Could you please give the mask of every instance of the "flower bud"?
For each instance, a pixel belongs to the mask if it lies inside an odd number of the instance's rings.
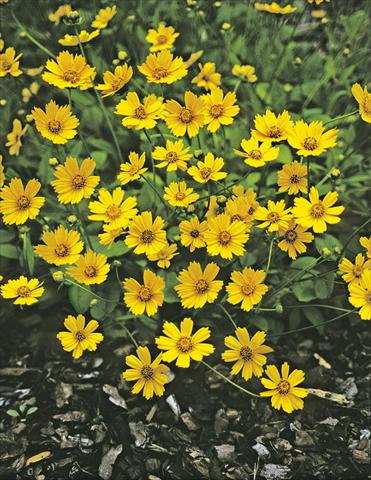
[[[98,304],[98,300],[95,298],[91,300],[90,305],[91,307],[96,305]]]
[[[76,223],[78,219],[77,218],[75,215],[71,215],[67,217],[67,221],[72,224]]]
[[[115,66],[120,64],[120,60],[118,59],[113,59],[112,62],[113,65]]]
[[[350,51],[350,49],[349,48],[345,48],[343,49],[343,53],[345,56],[349,55]]]
[[[195,150],[193,154],[195,158],[199,158],[202,154],[203,153],[202,150],[198,149],[196,150]]]
[[[227,199],[224,195],[219,195],[217,198],[217,202],[220,203],[224,203],[228,200]]]
[[[193,213],[195,210],[195,209],[194,205],[189,205],[187,208],[187,212],[189,213]]]
[[[222,29],[224,30],[228,30],[232,27],[230,23],[226,22],[222,24]]]
[[[122,50],[121,49],[118,53],[118,59],[122,61],[126,59],[128,55],[126,51]]]
[[[52,166],[57,166],[58,164],[59,163],[57,158],[56,157],[52,157],[50,158],[49,159],[49,165]]]
[[[331,172],[331,175],[335,177],[338,177],[341,173],[341,171],[337,168],[333,168]]]
[[[283,88],[286,93],[287,91],[287,93],[292,91],[293,90],[293,86],[291,84],[287,83],[285,84],[284,84]]]
[[[325,258],[331,256],[332,253],[330,249],[326,247],[325,246],[322,250],[321,255]]]
[[[5,106],[7,104],[7,100],[5,99],[1,99],[0,102],[0,106]]]
[[[63,271],[56,271],[52,273],[52,278],[53,276],[54,281],[59,282],[63,282],[64,278],[64,274]]]
[[[275,311],[278,313],[283,313],[283,308],[282,304],[278,303],[280,304],[276,304],[275,307]]]
[[[72,26],[74,25],[78,25],[81,24],[82,20],[82,19],[78,12],[76,11],[72,11],[70,12],[62,18],[64,24]]]
[[[301,57],[296,57],[294,61],[294,62],[296,65],[300,65],[302,64],[302,60]]]
[[[112,262],[112,266],[115,267],[120,267],[122,266],[122,262],[119,260],[115,260]]]

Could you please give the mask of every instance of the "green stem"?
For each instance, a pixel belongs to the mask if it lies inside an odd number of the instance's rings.
[[[128,335],[135,346],[137,349],[139,346],[139,345],[135,339],[133,335],[124,324],[124,329],[125,329]]]
[[[233,91],[235,93],[237,93],[239,87],[242,81],[242,79],[239,79],[236,83],[234,88]]]
[[[295,308],[300,308],[317,307],[321,307],[330,309],[349,313],[350,311],[347,309],[342,308],[330,305],[324,304],[307,304],[303,305],[297,305],[287,306],[286,308],[290,309]]]
[[[79,205],[75,205],[75,211],[76,215],[79,220],[80,224],[81,232],[83,235],[88,246],[93,250],[92,244],[89,236],[87,232],[87,228],[82,214],[79,209]]]
[[[236,330],[237,326],[231,315],[229,313],[221,303],[218,303],[218,305],[219,307],[226,316],[228,319],[233,325]]]
[[[366,221],[351,234],[346,241],[343,247],[339,257],[341,258],[346,250],[347,248],[347,247],[351,241],[357,234],[360,231],[367,225],[371,222],[371,217]]]
[[[310,156],[308,156],[306,157],[307,171],[307,196],[309,199],[310,187]]]
[[[154,192],[155,192],[157,193],[156,178],[155,168],[152,152],[154,148],[153,144],[149,135],[146,129],[143,129],[143,130],[148,141],[151,147],[151,152],[150,156],[152,171],[152,180],[154,188]],[[156,194],[154,193],[153,201],[153,206],[157,205],[156,204]]]
[[[80,289],[89,293],[95,297],[105,302],[112,303],[114,303],[118,305],[127,306],[124,303],[120,302],[116,302],[116,300],[113,300],[107,299],[84,287],[78,283],[75,282],[68,278],[63,281],[67,284],[70,284],[79,287]]]
[[[84,137],[82,133],[82,129],[80,128],[78,131],[78,133],[80,140],[84,147],[89,157],[91,158],[91,154]],[[72,97],[72,93],[71,89],[67,89],[68,94],[68,98],[71,111],[72,111],[73,107]]]
[[[13,10],[11,13],[15,22],[17,25],[23,32],[26,37],[39,48],[43,51],[49,56],[53,58],[57,57],[49,50],[45,47],[32,36],[18,19],[15,14]]]
[[[331,123],[339,121],[359,113],[358,109],[357,111],[356,109],[355,111],[336,117],[335,118],[328,121],[323,124],[325,126]]]
[[[275,235],[273,236],[272,237],[270,242],[268,258],[267,263],[265,278],[266,279],[268,275],[270,267],[272,256],[273,247],[275,239]]]

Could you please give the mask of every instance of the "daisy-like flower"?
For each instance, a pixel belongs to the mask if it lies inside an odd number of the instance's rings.
[[[293,123],[288,112],[285,110],[280,114],[276,116],[276,115],[268,109],[264,115],[257,114],[254,119],[254,123],[255,129],[251,129],[251,135],[261,141],[279,142],[287,139],[288,135],[293,127]]]
[[[68,156],[63,165],[58,165],[54,173],[56,180],[51,181],[51,184],[58,196],[58,201],[63,204],[74,204],[78,203],[84,198],[90,198],[99,182],[101,177],[92,174],[97,164],[90,158],[84,159],[80,166],[76,158],[71,156]]]
[[[176,136],[183,136],[187,133],[190,139],[198,134],[199,130],[204,124],[205,105],[202,99],[198,97],[191,91],[186,91],[184,96],[185,102],[184,106],[174,100],[167,100],[164,115],[164,119],[172,134]]]
[[[371,236],[369,237],[360,237],[359,242],[361,246],[367,250],[367,257],[370,258],[371,258]]]
[[[203,65],[202,64],[198,64],[200,71],[198,75],[192,79],[192,83],[196,83],[198,87],[202,87],[206,90],[213,90],[221,84],[221,74],[216,72],[216,64],[212,62],[208,62]]]
[[[219,267],[214,263],[208,263],[203,272],[200,263],[196,262],[191,262],[187,268],[181,271],[177,278],[180,283],[174,287],[175,290],[180,298],[183,308],[201,308],[207,303],[213,303],[216,299],[223,285],[223,281],[215,279],[219,272]]]
[[[145,38],[147,42],[152,44],[150,48],[150,52],[155,52],[172,48],[174,43],[176,39],[179,35],[172,26],[165,26],[165,24],[161,22],[157,29],[149,29],[147,34]]]
[[[120,173],[117,177],[123,185],[138,179],[142,177],[142,176],[149,168],[144,167],[145,161],[145,153],[142,153],[139,157],[139,154],[135,152],[129,152],[129,162],[126,162],[120,165]]]
[[[171,206],[180,207],[187,207],[199,199],[199,194],[195,192],[193,188],[187,186],[185,180],[180,182],[171,182],[170,185],[164,188],[164,193],[163,197]]]
[[[307,180],[306,178],[308,169],[306,165],[301,165],[299,162],[295,161],[291,163],[284,165],[280,171],[278,171],[278,180],[279,192],[286,192],[290,195],[296,195],[300,192],[307,193]]]
[[[76,263],[67,269],[67,273],[78,282],[87,285],[103,283],[107,278],[110,266],[107,262],[107,258],[104,254],[96,253],[89,249],[85,254],[80,256]]]
[[[360,309],[358,312],[362,320],[371,320],[371,269],[366,269],[363,273],[360,278],[359,283],[354,282],[348,286],[349,290],[349,301],[355,308]]]
[[[298,9],[289,5],[284,6],[286,7],[282,7],[275,2],[273,2],[270,4],[257,2],[256,4],[255,2],[255,8],[260,11],[263,11],[268,13],[277,14],[282,14],[280,15],[288,14],[292,13]]]
[[[42,186],[37,179],[30,179],[24,188],[21,178],[11,178],[9,185],[3,186],[0,192],[0,212],[3,216],[3,222],[8,225],[15,224],[19,225],[25,223],[28,219],[32,220],[37,217],[41,208],[44,204],[45,198],[41,196],[36,196]]]
[[[254,214],[259,205],[259,203],[256,199],[257,194],[251,187],[245,191],[243,186],[236,185],[232,188],[233,196],[232,198],[242,199],[246,204],[248,208],[248,213],[250,217],[249,221],[245,220],[247,223],[251,223],[253,219]]]
[[[95,330],[99,327],[99,323],[95,320],[90,320],[87,325],[85,325],[86,321],[84,315],[80,314],[75,317],[71,315],[67,316],[64,321],[64,325],[67,331],[62,331],[57,334],[57,338],[61,343],[64,350],[68,352],[72,352],[72,357],[76,359],[80,358],[85,350],[94,351],[97,349],[97,344],[103,341],[104,337],[101,333],[96,333]]]
[[[146,255],[150,255],[156,253],[160,250],[165,247],[167,242],[166,237],[166,232],[164,229],[164,220],[158,215],[153,221],[152,212],[146,211],[138,215],[130,222],[128,235],[125,240],[126,245],[130,248],[134,249],[134,253],[138,254],[145,253]]]
[[[82,44],[87,43],[94,39],[95,38],[100,35],[100,31],[101,30],[97,29],[95,31],[89,32],[85,30],[81,30],[78,34],[78,36],[76,35],[65,34],[65,35],[62,39],[58,40],[58,43],[64,46],[77,46],[81,43]]]
[[[282,238],[277,246],[283,251],[288,253],[288,255],[290,258],[295,260],[299,254],[305,253],[307,249],[306,243],[310,243],[313,241],[314,237],[312,233],[307,231],[307,228],[304,227],[295,223],[295,220],[290,220],[287,227],[280,227],[278,231],[280,236]]]
[[[359,113],[363,121],[368,122],[366,123],[371,123],[371,93],[369,93],[366,86],[362,89],[361,85],[357,83],[352,85],[351,93],[352,91],[353,96],[359,105]]]
[[[44,245],[41,244],[34,247],[35,253],[47,262],[51,264],[59,265],[74,264],[79,258],[84,245],[80,238],[80,233],[76,231],[67,229],[61,225],[56,230],[52,231],[45,231],[42,235],[41,239],[44,243]]]
[[[269,141],[263,141],[260,145],[258,140],[254,137],[253,137],[249,139],[243,139],[241,142],[241,147],[243,151],[238,150],[234,148],[234,153],[244,158],[244,162],[248,165],[257,168],[266,165],[267,162],[274,160],[278,157],[279,153],[279,147],[272,147],[271,142]]]
[[[224,159],[221,157],[216,157],[209,151],[205,156],[203,161],[198,161],[196,166],[192,166],[188,169],[187,173],[192,176],[194,180],[200,183],[205,183],[209,181],[217,181],[226,178],[227,174],[228,173],[220,171],[224,165]]]
[[[122,376],[127,381],[135,381],[132,391],[133,394],[138,394],[143,390],[143,395],[147,400],[151,399],[154,395],[161,397],[165,391],[164,386],[168,381],[167,373],[169,369],[167,365],[161,363],[162,355],[161,353],[152,361],[150,353],[147,347],[143,347],[139,346],[136,350],[137,356],[133,355],[126,356],[126,364],[130,367],[123,372]]]
[[[263,386],[269,390],[260,393],[261,396],[267,397],[271,397],[271,403],[272,407],[278,410],[282,408],[287,413],[292,413],[294,410],[303,409],[304,403],[302,399],[308,395],[308,391],[304,388],[298,387],[296,386],[304,381],[305,376],[302,370],[295,369],[289,375],[289,366],[287,362],[284,362],[281,367],[281,374],[275,365],[268,365],[265,370],[265,372],[268,378],[262,378],[261,381]]]
[[[265,276],[265,272],[262,270],[255,270],[246,266],[241,273],[241,271],[233,271],[231,275],[231,282],[226,287],[228,295],[227,301],[233,305],[241,304],[241,308],[245,311],[250,311],[253,307],[255,305],[261,302],[262,298],[268,290],[268,286],[263,283]]]
[[[113,73],[109,71],[105,71],[103,74],[103,84],[98,84],[95,89],[102,91],[102,97],[112,96],[124,87],[131,79],[133,74],[133,70],[131,66],[125,65],[118,65],[115,69]]]
[[[166,246],[157,252],[153,254],[149,254],[147,258],[151,261],[155,261],[157,262],[157,266],[160,268],[166,269],[170,267],[171,260],[177,255],[178,255],[177,250],[177,245],[175,244],[168,244],[167,242]]]
[[[204,235],[208,253],[212,256],[220,255],[222,258],[231,259],[234,255],[239,256],[243,255],[245,251],[244,245],[247,241],[249,237],[246,224],[239,220],[232,221],[229,215],[224,213],[208,219],[208,229]]]
[[[82,90],[85,90],[92,87],[96,73],[95,68],[88,65],[84,57],[78,54],[74,55],[67,51],[63,51],[57,56],[56,60],[47,59],[46,66],[46,70],[42,76],[43,80],[48,83],[59,88],[78,88]]]
[[[0,53],[0,77],[4,77],[10,75],[14,77],[18,77],[22,74],[22,70],[19,67],[19,59],[23,54],[16,55],[15,49],[13,47],[9,47],[2,53]]]
[[[267,360],[265,354],[270,353],[274,350],[270,346],[264,345],[266,333],[262,331],[257,331],[251,339],[250,336],[246,328],[238,327],[235,331],[236,337],[232,336],[227,336],[224,341],[225,344],[228,349],[222,353],[222,359],[226,362],[235,362],[231,370],[231,375],[236,375],[241,372],[241,374],[244,380],[249,380],[252,376],[261,377],[263,372],[263,367],[266,363]]]
[[[339,270],[343,273],[342,277],[344,281],[350,284],[359,284],[363,272],[367,270],[371,270],[371,259],[366,260],[364,256],[360,253],[355,258],[354,265],[351,261],[344,257],[339,266]]]
[[[181,238],[180,238],[182,245],[186,246],[192,252],[196,249],[206,247],[205,237],[205,233],[208,229],[208,223],[205,221],[200,222],[200,221],[196,215],[189,220],[182,221],[179,225],[179,229],[181,234]]]
[[[35,121],[36,128],[43,137],[51,141],[55,144],[64,144],[69,140],[73,138],[77,135],[77,128],[79,124],[78,118],[73,114],[69,105],[58,106],[54,100],[52,100],[45,106],[45,111],[37,107],[33,108],[32,113],[33,118]]]
[[[48,14],[48,19],[56,25],[59,25],[60,21],[64,16],[68,16],[69,14],[74,13],[71,6],[67,4],[59,6],[53,13]]]
[[[167,172],[176,171],[178,168],[184,172],[187,168],[187,163],[191,158],[193,154],[189,153],[190,147],[185,147],[183,142],[184,141],[180,140],[173,142],[170,140],[166,140],[166,147],[156,146],[152,154],[153,159],[159,162],[156,166],[158,168],[166,168]]]
[[[102,233],[98,235],[100,243],[105,246],[109,249],[113,246],[114,242],[118,237],[124,233],[124,229],[121,227],[116,228],[112,228],[112,226],[108,224],[104,224],[103,227],[103,233]]]
[[[250,65],[239,65],[237,64],[233,66],[232,70],[232,74],[237,77],[250,83],[253,83],[257,81],[257,77],[255,73],[255,67],[254,67]]]
[[[123,116],[122,125],[128,128],[139,130],[144,128],[149,129],[156,127],[157,122],[163,115],[163,98],[152,94],[144,98],[142,104],[136,92],[129,92],[127,95],[125,100],[122,99],[116,107],[115,114]]]
[[[287,140],[291,147],[297,149],[297,154],[301,156],[316,156],[320,155],[328,149],[335,146],[338,132],[338,129],[334,128],[324,132],[323,121],[314,121],[309,124],[299,119],[294,125],[288,135]]]
[[[288,228],[288,223],[291,218],[291,208],[286,208],[285,201],[281,200],[276,202],[269,200],[266,207],[259,206],[256,210],[254,214],[254,218],[262,222],[262,223],[256,226],[259,228],[266,228],[270,232],[278,231],[279,228]]]
[[[128,225],[130,220],[136,215],[138,211],[136,207],[137,203],[136,197],[130,196],[124,199],[125,193],[123,189],[118,187],[111,193],[104,188],[99,189],[98,201],[91,201],[88,206],[91,213],[88,217],[89,220],[106,222],[113,228],[120,228],[118,227],[126,228]]]
[[[229,125],[233,123],[235,116],[240,112],[240,107],[234,103],[237,101],[235,92],[229,92],[224,96],[222,88],[216,87],[208,94],[204,95],[201,97],[205,105],[205,115],[204,120],[208,130],[212,133],[214,133],[223,125]]]
[[[9,155],[13,155],[18,156],[20,152],[20,149],[22,145],[22,137],[26,132],[28,128],[27,124],[23,129],[20,119],[13,119],[13,127],[12,131],[7,136],[7,141],[6,146],[9,147]]]
[[[318,191],[315,187],[311,187],[308,200],[302,197],[294,199],[295,205],[292,209],[292,214],[295,218],[297,223],[308,228],[313,228],[313,232],[318,233],[324,233],[327,229],[327,223],[332,224],[340,223],[340,216],[344,210],[344,206],[333,206],[338,200],[338,192],[328,192],[322,200],[319,197]]]
[[[161,83],[171,84],[187,75],[188,71],[184,62],[180,56],[174,57],[172,53],[168,50],[162,50],[158,53],[153,53],[147,56],[146,62],[139,66],[138,69],[146,78],[149,83]]]
[[[142,315],[145,311],[148,316],[153,316],[158,310],[158,308],[162,306],[164,299],[164,294],[165,282],[162,278],[146,268],[143,273],[143,285],[133,278],[126,278],[123,283],[124,295],[125,304],[134,315]]]
[[[109,6],[105,8],[99,10],[98,14],[95,17],[92,23],[91,22],[91,27],[98,29],[103,29],[107,27],[109,23],[116,14],[117,12],[117,8],[114,4],[114,6],[110,7]]]
[[[163,335],[154,339],[159,350],[165,351],[162,358],[164,362],[172,362],[176,360],[176,366],[183,368],[189,368],[191,359],[197,361],[202,361],[203,357],[212,354],[215,350],[214,346],[208,343],[203,342],[211,336],[209,327],[202,327],[193,333],[194,323],[191,318],[187,317],[180,322],[180,330],[174,323],[166,321],[163,326]]]
[[[39,280],[35,278],[28,280],[26,276],[21,275],[18,279],[10,280],[6,283],[0,287],[1,294],[4,299],[16,299],[12,302],[16,305],[31,305],[37,302],[39,297],[41,297],[44,292],[43,282],[39,282]]]

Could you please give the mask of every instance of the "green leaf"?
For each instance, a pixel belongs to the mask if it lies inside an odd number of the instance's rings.
[[[340,253],[342,248],[342,244],[341,243],[338,239],[333,236],[329,234],[324,234],[320,236],[316,236],[315,241],[315,245],[317,250],[321,255],[324,248],[330,249],[329,250],[333,253]]]
[[[35,256],[32,244],[31,243],[30,238],[28,234],[24,234],[23,241],[23,255],[28,268],[28,271],[31,276],[33,275],[35,262]]]
[[[106,301],[96,298],[95,299],[96,303],[90,307],[90,312],[93,319],[99,320],[103,319],[112,312],[119,303],[121,291],[118,287],[114,286],[109,289],[108,292],[99,292],[99,295],[105,298],[110,301]]]
[[[293,292],[295,296],[299,302],[308,302],[313,300],[318,297],[315,289],[315,285],[313,280],[304,280],[306,281],[301,281],[294,284],[292,287]]]
[[[99,238],[96,236],[89,237],[93,247],[93,250],[97,253],[101,253],[105,255],[109,258],[114,257],[118,257],[122,256],[127,253],[129,249],[123,241],[119,240],[114,243],[111,248],[106,247],[99,242]]]
[[[105,151],[100,151],[94,150],[96,151],[91,152],[91,156],[96,163],[98,169],[100,169],[104,168],[105,165],[107,160],[107,152]]]
[[[323,322],[324,318],[322,313],[320,309],[316,307],[308,307],[302,309],[305,317],[314,325],[318,325],[318,324]],[[322,333],[324,328],[324,326],[321,326],[316,328]]]
[[[165,277],[165,283],[166,285],[164,293],[164,299],[165,303],[178,303],[181,301],[180,300],[174,289],[174,287],[177,283],[177,278],[176,280],[177,274],[174,272],[166,272]]]
[[[6,230],[0,229],[0,244],[2,244],[8,242],[9,242],[15,238],[15,232],[9,229],[10,230]]]
[[[84,290],[76,285],[70,285],[68,292],[68,296],[71,303],[76,312],[82,314],[86,312],[89,309],[91,300],[95,298],[92,292],[85,290],[86,289],[91,289],[87,286],[83,286]]]
[[[0,247],[0,256],[5,258],[12,259],[18,259],[19,257],[19,253],[18,249],[15,245],[9,244],[1,244]]]
[[[306,257],[301,257],[298,259],[292,262],[290,266],[291,269],[300,270],[306,269],[313,265],[313,269],[315,267],[315,263],[317,259],[314,257],[308,256],[304,256]]]
[[[30,415],[34,413],[38,410],[38,407],[37,406],[33,406],[31,407],[27,410],[26,415]]]
[[[7,410],[6,412],[9,416],[16,417],[20,416],[19,412],[15,410],[11,409]]]

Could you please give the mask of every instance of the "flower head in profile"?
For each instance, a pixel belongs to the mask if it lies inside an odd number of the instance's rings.
[[[351,90],[353,96],[359,105],[359,113],[363,121],[368,122],[366,123],[371,123],[371,93],[369,93],[366,86],[362,89],[361,85],[357,83],[354,83]]]
[[[85,318],[81,313],[75,317],[71,315],[67,316],[64,321],[64,325],[67,331],[62,331],[57,334],[57,338],[61,343],[64,350],[68,352],[72,352],[72,357],[76,359],[80,358],[85,350],[92,351],[96,351],[98,343],[102,342],[104,338],[103,334],[94,331],[99,327],[99,323],[95,320],[91,320],[86,324]]]
[[[249,311],[262,300],[262,298],[268,290],[268,286],[263,283],[265,276],[265,272],[262,270],[255,270],[249,267],[245,267],[242,272],[240,271],[233,271],[231,275],[231,282],[226,287],[228,295],[227,301],[233,305],[241,304],[242,310]]]
[[[189,220],[184,220],[179,224],[179,228],[181,235],[181,241],[182,245],[187,246],[192,253],[196,249],[206,247],[205,234],[208,229],[208,223],[205,221],[200,222],[199,218],[196,215]]]
[[[15,77],[21,76],[22,71],[19,67],[19,60],[22,54],[17,55],[13,47],[9,47],[2,53],[0,53],[0,77],[4,77],[8,75]]]
[[[172,26],[165,26],[165,24],[161,22],[157,29],[149,29],[147,34],[145,38],[147,42],[152,44],[150,48],[150,52],[155,52],[172,48],[174,43],[176,39],[179,35]]]
[[[80,283],[88,285],[95,284],[102,284],[107,278],[110,266],[107,262],[107,257],[103,254],[97,253],[89,249],[85,254],[80,256],[76,263],[67,269],[67,273],[75,280]]]
[[[251,135],[261,141],[279,142],[287,139],[288,135],[292,129],[293,123],[288,112],[285,109],[281,114],[277,115],[268,109],[263,115],[257,114],[254,119],[254,123],[255,129],[251,129]]]
[[[29,279],[22,275],[17,279],[11,280],[1,286],[0,288],[1,296],[5,299],[14,299],[13,303],[16,305],[31,305],[37,302],[39,297],[41,297],[44,292],[43,282],[41,282],[35,278]]]
[[[103,74],[103,83],[96,86],[96,89],[102,91],[102,97],[112,96],[124,87],[131,79],[133,74],[133,70],[131,66],[125,65],[117,65],[113,73],[109,71],[105,71]]]
[[[157,262],[157,266],[160,268],[166,269],[170,267],[171,261],[177,254],[178,256],[177,250],[177,246],[174,242],[174,244],[168,244],[167,242],[166,246],[157,252],[152,254],[149,254],[147,258],[151,261],[153,261]]]
[[[339,271],[345,274],[342,277],[344,281],[350,284],[359,284],[363,273],[367,270],[371,270],[371,259],[366,260],[364,256],[360,252],[356,257],[353,264],[351,261],[344,257],[339,265]]]
[[[279,14],[283,15],[292,13],[297,10],[297,8],[290,5],[286,5],[285,7],[281,7],[280,5],[275,2],[269,3],[271,4],[265,3],[256,2],[255,4],[255,8],[260,11],[263,11],[269,13],[275,14]]]
[[[47,59],[46,66],[46,70],[42,75],[43,80],[48,83],[59,88],[78,88],[82,90],[85,90],[93,86],[93,81],[96,75],[95,68],[88,65],[84,57],[78,54],[74,55],[67,51],[62,51],[56,58],[56,60]]]
[[[195,192],[193,188],[187,186],[185,180],[180,182],[171,182],[170,185],[164,188],[164,193],[163,197],[171,206],[180,207],[187,207],[191,204],[195,202],[199,199],[199,194]]]
[[[117,12],[117,8],[115,5],[111,7],[109,6],[105,8],[100,9],[98,13],[91,24],[92,27],[98,29],[103,29],[107,27],[109,23],[116,14]]]
[[[104,188],[99,189],[98,201],[91,201],[88,206],[91,213],[88,217],[89,220],[97,221],[101,221],[108,224],[113,228],[117,228],[119,227],[126,228],[128,225],[130,220],[136,215],[138,211],[136,207],[137,203],[136,197],[132,196],[125,198],[125,193],[123,189],[118,187],[111,193]]]
[[[109,250],[113,245],[115,241],[118,237],[124,233],[124,229],[121,227],[113,227],[109,224],[104,224],[103,227],[103,233],[98,234],[99,241],[102,245],[106,246]]]
[[[41,240],[45,243],[35,246],[35,253],[42,258],[48,263],[56,265],[74,264],[79,258],[84,245],[80,238],[80,233],[74,230],[69,230],[61,225],[54,231],[44,231],[41,238]]]
[[[348,285],[349,291],[349,301],[355,308],[360,309],[358,312],[362,320],[371,320],[371,269],[366,269],[362,274],[358,282],[354,282]]]
[[[87,43],[94,39],[95,38],[100,35],[100,31],[101,30],[97,29],[90,32],[89,32],[85,30],[81,30],[78,34],[78,36],[76,35],[65,34],[65,35],[62,39],[58,40],[58,43],[64,46],[77,46],[81,43],[82,44]]]
[[[71,6],[67,4],[63,5],[61,5],[53,12],[48,15],[48,19],[56,25],[59,25],[61,19],[66,16],[74,12]]]
[[[120,165],[120,173],[117,177],[120,181],[122,185],[124,185],[130,182],[140,179],[144,173],[149,169],[144,167],[145,163],[145,155],[144,151],[139,157],[139,154],[135,152],[130,152],[128,159],[129,161],[124,163]]]
[[[35,121],[36,128],[43,137],[51,141],[55,144],[64,144],[77,135],[77,128],[79,124],[78,118],[73,114],[69,105],[60,106],[52,99],[45,107],[45,111],[40,108],[36,107],[32,110],[32,114]]]
[[[13,155],[18,156],[20,152],[20,149],[22,145],[22,137],[27,132],[28,126],[23,127],[21,121],[18,119],[13,119],[13,128],[11,132],[7,136],[7,140],[6,146],[9,147],[9,155]]]
[[[249,238],[247,225],[243,222],[239,220],[231,220],[230,216],[226,213],[224,213],[208,219],[208,229],[204,234],[208,255],[213,256],[219,255],[223,258],[230,259],[234,256],[242,256],[245,252],[244,245]]]
[[[224,212],[226,214],[230,217],[231,222],[236,221],[241,221],[245,223],[247,227],[250,227],[253,221],[253,213],[251,210],[251,205],[247,202],[245,198],[241,197],[235,197],[237,198],[232,198],[227,201],[225,205]]]
[[[128,235],[126,237],[125,242],[128,247],[134,249],[134,253],[139,254],[145,253],[146,255],[150,255],[156,253],[160,250],[165,247],[167,242],[166,237],[166,232],[164,229],[164,221],[159,215],[153,220],[152,212],[146,211],[138,215],[130,222]]]
[[[279,234],[281,238],[277,246],[283,251],[287,252],[289,257],[294,260],[296,259],[298,255],[306,252],[307,248],[306,243],[310,243],[315,239],[312,233],[307,231],[307,228],[300,225],[296,224],[295,220],[290,220],[287,227],[279,227]]]
[[[214,62],[208,62],[203,65],[201,64],[198,65],[200,70],[196,77],[192,78],[192,83],[195,83],[198,87],[202,87],[206,90],[213,90],[221,84],[221,74],[216,72],[216,66]]]
[[[185,146],[182,140],[179,140],[174,142],[170,140],[166,140],[166,147],[156,146],[152,154],[153,159],[160,163],[156,164],[156,168],[166,168],[167,172],[176,171],[178,168],[184,172],[187,168],[187,163],[191,158],[193,154],[189,153],[190,147],[185,147]]]
[[[183,59],[179,56],[174,58],[173,54],[168,50],[161,50],[160,52],[147,55],[146,62],[139,66],[138,69],[146,78],[149,83],[161,83],[171,84],[187,75],[188,71]]]
[[[204,120],[205,106],[203,100],[190,91],[186,91],[184,97],[184,106],[175,100],[167,100],[164,116],[165,121],[172,134],[176,136],[183,136],[187,133],[190,139],[198,134],[199,130],[204,124]]]
[[[290,195],[296,195],[300,192],[307,193],[307,165],[301,165],[299,162],[295,161],[291,163],[284,165],[280,171],[278,171],[278,180],[279,192],[286,192]]]
[[[152,316],[157,312],[159,307],[162,306],[164,299],[164,294],[165,282],[160,276],[147,269],[143,273],[143,285],[133,278],[126,278],[123,283],[124,296],[124,300],[131,313],[135,315],[142,315],[145,311],[148,316]]]
[[[285,202],[286,201],[282,200],[275,202],[268,200],[267,207],[259,206],[256,210],[254,214],[254,218],[262,222],[256,227],[261,228],[266,228],[270,232],[278,231],[280,227],[281,228],[287,228],[289,220],[291,219],[291,208],[286,208]]]
[[[217,181],[226,178],[227,174],[228,173],[220,171],[224,165],[224,159],[221,157],[216,157],[209,151],[205,156],[203,161],[198,161],[196,166],[192,166],[188,169],[187,173],[192,176],[194,180],[200,183],[205,183],[209,181]]]
[[[41,208],[44,204],[45,200],[44,196],[36,196],[42,186],[37,179],[30,179],[25,186],[20,178],[12,178],[9,184],[2,187],[0,191],[0,212],[3,216],[3,222],[8,225],[16,224],[19,225],[24,224],[28,219],[32,220],[37,217]]]
[[[235,116],[240,112],[240,108],[236,103],[236,94],[233,92],[227,92],[225,97],[222,88],[216,87],[208,94],[204,95],[201,97],[205,105],[205,124],[210,132],[215,133],[221,126],[232,124]]]
[[[163,116],[163,98],[152,94],[144,97],[142,104],[136,92],[129,92],[124,100],[122,99],[116,107],[115,114],[123,116],[122,125],[128,128],[139,130],[144,128],[149,129],[156,127],[157,121]]]
[[[369,237],[360,237],[359,242],[361,246],[367,250],[367,257],[370,258],[371,258],[371,236]]]
[[[235,64],[232,69],[232,74],[237,77],[250,83],[253,83],[257,81],[257,77],[255,73],[255,67],[254,67],[250,65],[241,65]]]
[[[247,140],[243,139],[241,142],[241,147],[242,151],[234,149],[234,153],[244,158],[244,162],[248,165],[252,167],[257,168],[266,165],[266,163],[271,161],[277,159],[279,152],[279,147],[272,147],[271,142],[269,141],[263,141],[260,145],[260,142],[254,137]]]
[[[287,140],[291,147],[297,149],[297,154],[301,156],[316,156],[320,155],[328,149],[335,146],[338,132],[336,128],[325,131],[322,121],[314,121],[309,124],[299,119],[294,125],[287,138]]]

